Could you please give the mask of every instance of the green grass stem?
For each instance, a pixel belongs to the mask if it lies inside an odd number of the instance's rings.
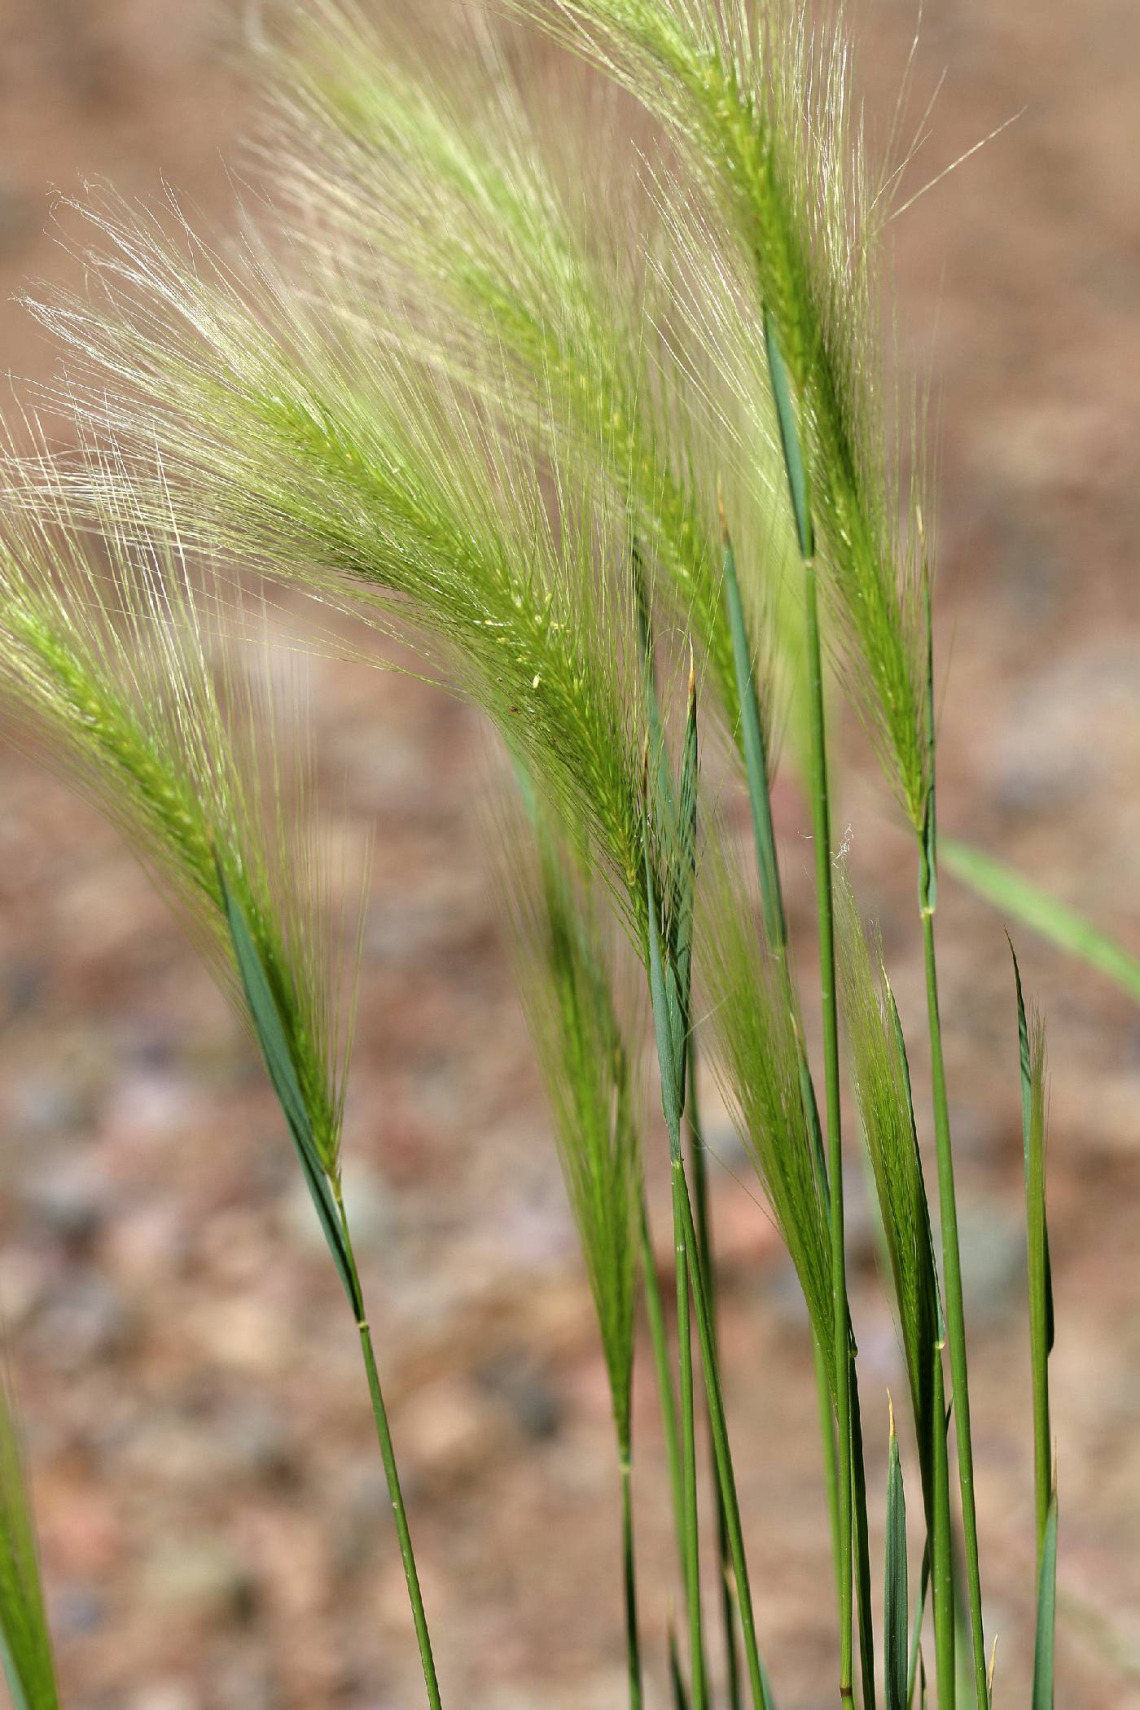
[[[699,1264],[691,1269],[691,1278],[713,1444],[740,1617],[746,1661],[754,1710],[771,1710],[770,1699],[758,1644],[741,1518],[717,1358],[711,1309]],[[682,1166],[674,1171],[687,1250],[695,1250],[697,1243],[692,1206]]]
[[[357,1325],[377,1435],[415,1629],[430,1710],[441,1710],[441,1697],[420,1581],[392,1438],[368,1321],[362,1312]],[[350,1269],[358,1299],[363,1300],[342,1193],[338,1182],[334,1190]]]
[[[698,1260],[709,1304],[714,1355],[719,1360],[716,1275],[709,1197],[707,1155],[702,1135],[696,1084],[696,1049],[694,1036],[691,1032],[687,1044],[688,1061],[686,1114],[694,1194]],[[716,1530],[725,1666],[725,1688],[729,1710],[740,1710],[741,1688],[737,1633],[737,1613],[732,1587],[730,1549],[724,1504],[716,1469],[715,1449],[710,1443],[716,1516]]]
[[[939,1002],[933,900],[923,904],[921,911],[931,1063],[931,1077],[940,1211],[947,1342],[949,1352],[965,1548],[965,1561],[975,1688],[978,1710],[988,1710],[988,1695],[968,1378],[968,1368],[956,1190]],[[920,844],[923,897],[933,896],[933,875],[929,873],[927,849]]]
[[[622,1526],[623,1591],[625,1616],[630,1710],[641,1710],[643,1697],[634,1536],[630,1447],[627,1443],[620,1463]]]

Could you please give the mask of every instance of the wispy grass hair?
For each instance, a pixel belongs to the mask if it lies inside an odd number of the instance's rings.
[[[301,284],[289,284],[257,240],[250,238],[240,270],[205,252],[187,229],[173,242],[158,219],[115,206],[86,210],[100,235],[90,260],[97,298],[35,307],[41,318],[78,357],[87,379],[68,382],[67,397],[96,436],[110,435],[143,463],[130,477],[146,528],[160,533],[169,525],[170,503],[144,475],[157,447],[187,542],[210,552],[239,555],[266,573],[353,603],[377,626],[418,642],[493,718],[569,822],[583,828],[620,894],[639,897],[642,854],[637,696],[625,690],[639,676],[630,593],[610,572],[625,550],[625,525],[605,499],[558,467],[548,483],[525,441],[489,416],[474,394],[416,360],[416,327],[396,309],[388,316],[347,276],[314,304]],[[91,488],[91,472],[79,471],[77,486]]]
[[[103,494],[120,494],[99,516],[100,538],[9,466],[0,536],[0,693],[14,735],[68,778],[120,827],[162,889],[175,901],[223,987],[240,1003],[240,987],[226,911],[226,895],[238,901],[273,989],[325,1170],[337,1174],[350,1013],[344,941],[332,929],[329,867],[307,821],[309,763],[301,721],[278,736],[290,695],[276,696],[268,668],[259,672],[256,646],[240,666],[216,619],[196,595],[170,519],[164,546],[149,542],[142,517],[131,512],[121,471],[109,471]]]
[[[918,830],[925,823],[929,765],[925,671],[924,564],[917,532],[899,528],[899,517],[913,515],[918,496],[903,485],[882,398],[876,243],[898,169],[872,172],[851,97],[849,58],[841,30],[815,33],[807,0],[726,0],[515,0],[514,10],[540,22],[560,40],[591,58],[658,118],[708,204],[719,235],[728,232],[751,270],[758,319],[768,324],[791,378],[816,539],[802,544],[820,552],[840,623],[838,657],[906,812]]]

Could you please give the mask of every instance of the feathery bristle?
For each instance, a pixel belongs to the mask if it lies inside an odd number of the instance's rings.
[[[210,965],[232,997],[239,992],[222,892],[238,897],[274,989],[326,1171],[336,1172],[350,1012],[341,1004],[341,948],[329,933],[326,862],[306,826],[308,757],[298,745],[301,723],[278,741],[286,709],[253,651],[241,667],[218,631],[218,620],[195,598],[172,519],[167,519],[165,546],[148,542],[143,515],[132,513],[121,470],[104,486],[99,542],[57,502],[53,508],[10,467],[0,537],[0,694],[11,716],[13,734],[57,768],[121,828],[161,887],[178,903]]]

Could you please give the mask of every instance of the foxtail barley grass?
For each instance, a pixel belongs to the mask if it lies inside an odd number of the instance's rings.
[[[576,183],[496,18],[474,16],[447,47],[387,43],[351,6],[308,0],[265,63],[271,92],[256,148],[270,200],[225,253],[209,248],[173,202],[147,215],[107,195],[87,204],[86,293],[30,302],[69,362],[49,401],[76,421],[79,455],[8,458],[0,560],[0,686],[20,732],[106,808],[183,911],[257,1041],[357,1325],[430,1705],[442,1699],[341,1185],[340,1141],[349,1030],[320,854],[297,831],[289,750],[243,662],[239,565],[351,611],[485,711],[510,755],[520,802],[495,818],[502,894],[609,1377],[620,1489],[620,1547],[629,1703],[636,1710],[666,1675],[678,1707],[774,1705],[761,1639],[763,1587],[754,1604],[716,1318],[716,1250],[697,1097],[698,1055],[706,1052],[795,1269],[811,1323],[839,1618],[834,1685],[841,1704],[925,1704],[927,1589],[938,1706],[956,1708],[955,1528],[962,1527],[972,1696],[989,1710],[956,1196],[937,980],[934,684],[925,458],[918,406],[886,395],[878,244],[902,165],[870,162],[852,93],[847,37],[798,0],[509,0],[507,10],[585,60],[628,104],[609,103],[584,184]],[[935,1251],[907,1046],[886,968],[832,847],[833,676],[856,708],[916,843],[941,1241]],[[884,1242],[917,1451],[924,1552],[912,1600],[902,1449],[890,1407],[881,1643],[877,1648],[859,1370],[846,1275],[842,1042]],[[1037,1557],[1034,1710],[1052,1703],[1057,1519],[1048,1383],[1053,1314],[1045,1199],[1045,1043],[1016,978],[1025,1143]],[[688,1644],[643,1632],[634,1519],[637,1472],[632,1404],[642,1294],[669,1469]],[[56,1699],[31,1535],[4,1415],[0,1634],[20,1710],[51,1710]],[[770,797],[782,728],[808,785],[814,846],[822,1059],[807,1046]],[[640,1095],[640,1035],[625,966],[636,969],[652,1021],[671,1190],[675,1325],[659,1284],[645,1180],[657,1166]],[[753,858],[740,861],[722,804],[700,775],[719,728],[730,781],[748,794]],[[724,1663],[709,1643],[701,1549],[704,1507],[716,1515]],[[642,109],[642,152],[627,143],[629,98]],[[713,1478],[697,1465],[701,1412],[707,1420]]]

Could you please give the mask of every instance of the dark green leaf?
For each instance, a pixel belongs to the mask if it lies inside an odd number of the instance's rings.
[[[328,1179],[319,1158],[312,1123],[304,1100],[300,1080],[272,986],[244,912],[218,862],[218,873],[231,939],[247,1007],[272,1086],[287,1123],[319,1219],[340,1278],[358,1320],[363,1317],[361,1296]]]
[[[732,545],[726,533],[724,543],[724,576],[726,605],[732,638],[734,660],[741,713],[741,736],[754,835],[756,860],[768,940],[773,948],[786,944],[787,936],[772,819],[766,745],[755,680],[755,673]]]
[[[885,1551],[884,1632],[884,1680],[885,1710],[906,1710],[908,1678],[908,1612],[907,1549],[905,1495],[900,1455],[892,1410],[890,1427]]]
[[[648,927],[649,981],[662,1093],[662,1104],[669,1136],[671,1154],[676,1160],[681,1154],[681,1136],[683,1069],[678,1057],[676,1030],[673,1019],[676,1009],[675,980],[672,999],[663,959],[657,899],[648,848],[645,859]]]
[[[808,502],[806,474],[787,371],[771,317],[764,315],[764,334],[769,371],[777,414],[788,484],[801,554],[805,562],[814,558],[814,535]]]

